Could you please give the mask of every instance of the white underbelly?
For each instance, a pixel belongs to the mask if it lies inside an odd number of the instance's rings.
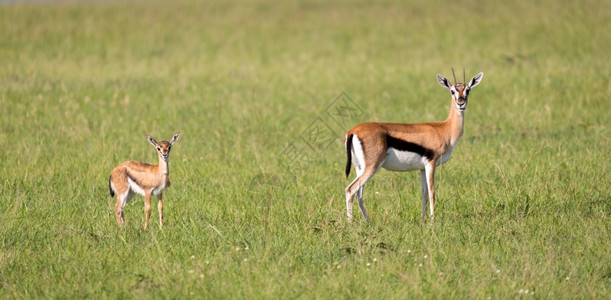
[[[407,151],[402,151],[391,148],[387,149],[387,155],[382,167],[388,170],[393,171],[404,171],[421,170],[425,168],[426,158],[416,153]]]
[[[145,196],[145,189],[139,185],[130,178],[128,176],[128,182],[130,186],[131,191],[140,195]],[[167,187],[166,183],[162,183],[161,185],[155,188],[150,189],[150,193],[155,196],[157,196],[162,193]]]
[[[145,196],[145,192],[144,189],[135,182],[130,178],[128,176],[128,182],[132,191],[140,195]]]

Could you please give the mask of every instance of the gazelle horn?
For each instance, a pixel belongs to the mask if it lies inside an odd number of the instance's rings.
[[[456,79],[453,67],[452,69],[454,80],[454,84],[456,84]]]

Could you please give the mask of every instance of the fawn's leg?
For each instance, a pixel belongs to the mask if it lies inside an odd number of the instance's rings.
[[[158,207],[159,219],[160,225],[158,226],[162,227],[163,225],[163,209],[162,194],[160,194],[157,196],[158,200]]]
[[[147,191],[146,193],[145,191],[145,213],[146,215],[144,229],[146,229],[148,225],[149,220],[151,211],[151,193]]]

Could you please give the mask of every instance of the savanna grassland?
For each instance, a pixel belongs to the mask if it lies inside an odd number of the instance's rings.
[[[611,279],[611,177],[610,173],[611,5],[608,1],[393,1],[134,1],[7,3],[0,4],[0,283],[0,298],[239,298],[408,299],[415,298],[510,299],[608,298]],[[472,92],[466,113],[465,133],[451,160],[436,171],[436,219],[420,221],[420,182],[417,172],[393,173],[382,170],[366,185],[365,200],[372,221],[367,225],[356,208],[353,224],[346,221],[344,189],[355,174],[346,179],[343,131],[363,121],[426,122],[446,119],[451,97],[434,79],[438,72],[450,78],[452,66],[461,80],[463,66],[469,78],[482,70],[485,78]],[[181,131],[170,158],[172,186],[164,195],[165,225],[159,229],[156,208],[146,231],[142,196],[135,197],[125,208],[126,226],[118,228],[107,188],[111,169],[126,159],[156,163],[155,151],[146,141],[145,132],[162,141]]]

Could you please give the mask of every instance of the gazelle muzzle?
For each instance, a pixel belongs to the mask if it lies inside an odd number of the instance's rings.
[[[463,99],[458,99],[456,103],[457,103],[457,108],[459,111],[463,111],[466,110],[467,102],[467,101]]]

